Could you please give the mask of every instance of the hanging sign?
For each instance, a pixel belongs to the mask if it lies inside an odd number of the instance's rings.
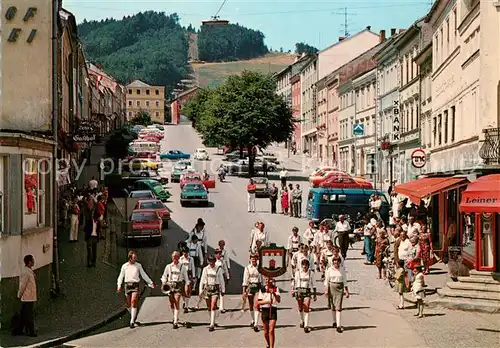
[[[420,149],[415,149],[411,155],[411,159],[412,165],[416,168],[423,168],[426,164],[426,154],[424,150]]]
[[[78,142],[94,142],[96,139],[96,135],[94,126],[89,122],[87,121],[82,121],[78,124],[76,132],[73,136],[73,141]]]
[[[399,101],[395,100],[394,103],[393,107],[392,128],[392,136],[393,142],[399,141],[400,139],[400,118]]]

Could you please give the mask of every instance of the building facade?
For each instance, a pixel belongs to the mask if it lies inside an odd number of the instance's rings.
[[[329,156],[327,149],[328,149],[327,120],[328,116],[328,106],[327,102],[328,94],[328,86],[326,85],[326,81],[328,76],[326,76],[318,81],[316,85],[317,97],[317,115],[316,136],[318,143],[317,155],[320,163],[326,163],[327,159]]]
[[[291,85],[290,81],[291,77],[291,71],[292,65],[290,65],[286,67],[286,68],[279,72],[275,74],[276,84],[276,90],[277,94],[281,96],[290,106],[291,104]]]
[[[161,86],[151,86],[139,80],[136,80],[126,86],[127,91],[126,100],[127,119],[133,118],[140,111],[145,111],[149,113],[151,117],[151,119],[154,123],[163,124],[165,123],[165,87]]]
[[[170,101],[170,105],[171,121],[172,124],[179,124],[182,113],[182,108],[185,103],[190,99],[195,96],[199,88],[199,87],[195,86],[195,87],[189,89],[185,91],[178,93],[174,99]]]
[[[340,105],[338,92],[339,80],[339,75],[337,71],[328,75],[325,82],[327,89],[327,115],[326,130],[327,136],[326,165],[331,166],[338,167],[339,151],[338,145],[339,135],[339,123],[338,116]]]
[[[317,57],[313,58],[305,65],[300,73],[301,93],[301,100],[300,104],[301,108],[301,147],[303,151],[313,157],[316,157],[317,153],[317,139],[316,134],[317,118],[316,99],[317,95],[316,93],[317,71]]]
[[[53,140],[52,113],[53,58],[57,59],[52,53],[52,0],[29,0],[21,2],[14,0],[5,0],[1,5],[2,26],[0,33],[0,174],[0,246],[1,278],[0,285],[2,324],[7,326],[13,313],[18,310],[17,301],[18,281],[23,265],[23,257],[28,254],[32,254],[36,261],[34,269],[37,279],[39,302],[45,303],[49,298],[49,290],[52,284],[51,269],[53,257],[53,246],[54,184],[53,156],[55,144]],[[17,11],[13,18],[7,15],[8,9],[15,7]],[[23,20],[25,13],[33,14]],[[37,8],[37,11],[30,12],[30,8]]]
[[[415,58],[415,61],[418,67],[419,74],[420,94],[420,144],[422,149],[426,153],[427,163],[430,155],[429,150],[431,146],[432,124],[432,41],[423,48]],[[426,164],[421,170],[422,174],[429,172],[429,166]]]
[[[340,102],[340,106],[338,114],[339,130],[339,139],[338,143],[339,151],[339,169],[348,173],[353,174],[355,169],[355,154],[354,143],[353,128],[355,116],[355,93],[350,79],[339,84],[338,91]]]

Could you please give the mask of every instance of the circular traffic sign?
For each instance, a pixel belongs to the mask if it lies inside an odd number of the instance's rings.
[[[426,154],[424,150],[420,149],[415,149],[411,155],[411,157],[412,165],[416,168],[423,168],[426,164]]]

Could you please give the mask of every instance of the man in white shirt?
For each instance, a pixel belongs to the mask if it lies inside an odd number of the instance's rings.
[[[373,247],[374,240],[373,236],[375,235],[374,225],[371,221],[369,222],[368,223],[368,218],[365,218],[364,233],[364,250],[366,258],[366,260],[365,264],[369,265],[373,263],[374,262]],[[372,220],[376,222],[374,219],[370,219]]]
[[[204,295],[206,302],[208,308],[210,312],[210,321],[209,332],[213,332],[215,329],[215,317],[217,305],[217,301],[220,294],[225,294],[225,284],[222,272],[215,264],[217,259],[211,254],[208,258],[208,265],[203,270],[200,282],[199,288],[199,292],[200,296]]]
[[[184,263],[180,261],[180,254],[177,250],[172,253],[172,262],[165,267],[161,280],[163,290],[168,288],[168,292],[171,308],[173,312],[173,328],[178,329],[178,323],[180,304],[181,295],[188,293],[190,281],[188,274],[188,267],[184,266]]]
[[[420,232],[421,226],[420,224],[415,221],[415,217],[411,215],[409,217],[408,231],[408,235],[411,239],[412,236],[418,236]]]
[[[379,195],[375,194],[372,202],[370,203],[371,207],[371,212],[376,215],[377,219],[377,220],[381,220],[380,209],[381,209],[382,201]]]
[[[282,187],[282,190],[286,187],[288,175],[288,171],[283,167],[279,174],[280,179]]]
[[[141,276],[148,286],[154,289],[155,285],[143,269],[141,264],[137,262],[137,254],[133,251],[128,252],[128,262],[122,265],[120,273],[117,282],[117,291],[118,293],[122,291],[122,285],[125,281],[125,292],[127,307],[131,314],[130,328],[134,328],[136,324],[137,311],[140,293],[139,288]]]
[[[98,183],[95,179],[95,177],[91,177],[93,178],[90,180],[88,185],[90,190],[92,191],[96,190],[98,186]]]
[[[346,221],[343,215],[339,215],[339,220],[336,225],[334,232],[336,232],[338,236],[340,251],[341,249],[341,254],[344,259],[346,259],[347,250],[349,246],[349,233],[351,230],[350,224]]]

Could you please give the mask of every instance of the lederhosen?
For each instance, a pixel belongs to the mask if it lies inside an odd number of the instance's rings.
[[[184,294],[185,286],[185,281],[172,281],[170,278],[167,283],[170,288],[171,294],[178,293]],[[170,271],[169,278],[174,274],[178,274],[180,279],[180,277],[182,273],[183,265],[184,264],[180,263],[179,271],[175,271],[170,268]]]
[[[303,299],[311,297],[311,290],[308,286],[307,288],[298,286],[295,290],[296,298],[299,299]],[[308,283],[309,285],[311,274],[310,270],[309,272],[309,278],[301,278],[302,272],[303,271],[299,270],[299,284],[300,286],[303,281]]]
[[[139,282],[126,282],[125,285],[125,294],[127,294],[127,295],[135,292],[139,292]]]
[[[198,244],[193,244],[195,243],[190,242],[188,246],[189,246],[189,256],[193,258],[195,267],[198,268],[202,266],[200,260],[199,256],[197,254]]]
[[[249,282],[248,287],[248,294],[251,295],[255,295],[261,290],[262,284],[259,282]],[[254,275],[250,275],[250,268],[249,271],[249,278],[254,279],[256,278]],[[257,275],[257,279],[259,279],[259,276]]]
[[[214,296],[219,296],[220,292],[220,285],[215,283],[217,279],[217,275],[219,270],[217,267],[216,270],[214,274],[208,274],[208,271],[207,274],[207,278],[214,278],[214,284],[212,285],[206,285],[206,292],[205,299],[209,300]]]

